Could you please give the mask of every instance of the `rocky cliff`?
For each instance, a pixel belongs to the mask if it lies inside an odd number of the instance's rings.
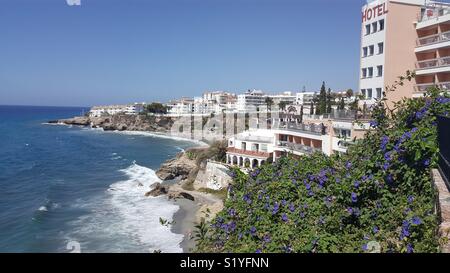
[[[178,154],[175,158],[169,160],[162,164],[160,168],[156,171],[156,175],[162,180],[171,180],[177,178],[181,178],[181,180],[187,179],[190,174],[198,168],[195,160],[190,159],[187,154],[187,153],[183,152]]]
[[[78,117],[49,121],[49,123],[65,124],[70,125],[91,126],[94,128],[103,128],[104,130],[133,131],[167,132],[169,132],[175,120],[171,117],[159,116],[131,115],[112,115],[114,116],[96,117]]]

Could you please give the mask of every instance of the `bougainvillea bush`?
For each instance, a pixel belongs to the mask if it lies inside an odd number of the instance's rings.
[[[351,146],[346,154],[329,156],[318,153],[298,158],[287,156],[272,164],[267,164],[247,175],[235,168],[234,182],[229,186],[229,195],[224,208],[209,225],[209,229],[197,245],[197,251],[204,252],[355,252],[439,252],[439,242],[437,234],[438,220],[435,208],[435,192],[429,171],[436,165],[437,140],[436,115],[446,115],[450,107],[448,95],[434,89],[427,92],[425,97],[418,99],[405,99],[390,109],[382,99],[373,110],[373,119],[370,124],[372,128],[364,139]]]

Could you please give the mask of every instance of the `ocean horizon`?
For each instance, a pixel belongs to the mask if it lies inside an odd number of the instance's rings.
[[[100,129],[93,129],[75,126],[48,125],[46,121],[76,116],[90,109],[81,107],[41,106],[0,106],[0,127],[2,138],[0,145],[0,252],[71,252],[77,244],[82,252],[151,252],[158,250],[165,252],[182,252],[180,245],[184,235],[173,233],[170,228],[159,223],[160,218],[171,220],[180,207],[163,196],[153,198],[144,196],[152,184],[159,181],[155,173],[160,164],[185,149],[194,146],[193,142],[185,140],[160,136],[148,133],[106,132]]]

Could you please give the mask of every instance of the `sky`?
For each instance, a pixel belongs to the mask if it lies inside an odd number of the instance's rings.
[[[305,87],[307,91],[319,90],[323,80],[333,90],[357,89],[358,83],[361,9],[365,0],[121,0],[0,0],[0,105],[90,106],[108,104],[159,101],[163,102],[182,96],[199,96],[207,90],[222,90],[239,93],[249,89],[258,89],[273,93],[285,91],[300,91]],[[72,5],[79,1],[82,5]]]

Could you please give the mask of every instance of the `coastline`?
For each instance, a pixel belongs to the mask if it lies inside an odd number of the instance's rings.
[[[179,207],[172,217],[173,223],[170,227],[172,233],[183,235],[183,240],[178,244],[184,253],[191,253],[195,247],[194,234],[196,224],[200,222],[201,218],[205,216],[204,213],[208,208],[211,212],[210,218],[213,216],[223,208],[223,201],[218,197],[212,194],[195,191],[184,190],[181,185],[182,181],[176,179],[169,181],[162,181],[164,185],[168,186],[173,190],[189,193],[190,195],[194,196],[194,201],[182,198],[172,200],[168,200]],[[156,131],[126,130],[105,130],[101,127],[94,127],[90,125],[77,124],[74,126],[88,128],[94,130],[100,130],[107,132],[116,133],[126,135],[140,135],[144,136],[171,139],[177,141],[185,141],[193,143],[192,148],[204,148],[210,146],[207,142],[170,134],[170,132]],[[43,123],[43,125],[54,125],[71,127],[74,125],[63,122],[52,123]],[[164,163],[163,161],[160,166]]]

